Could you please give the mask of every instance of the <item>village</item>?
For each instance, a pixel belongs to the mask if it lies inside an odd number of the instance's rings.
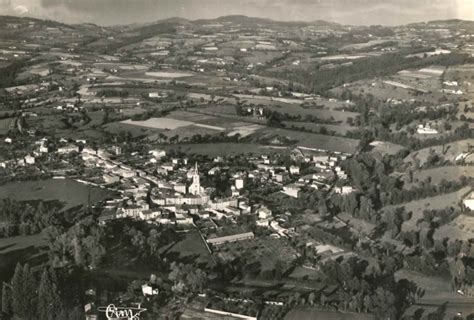
[[[70,24],[24,17],[0,16],[0,280],[2,285],[0,319],[70,319],[103,320],[106,313],[132,309],[144,319],[443,319],[468,319],[472,318],[474,230],[474,126],[473,118],[474,26],[472,21],[450,20],[392,26],[345,25],[326,21],[285,22],[242,16],[230,16],[206,20],[169,19],[150,23],[113,26]]]

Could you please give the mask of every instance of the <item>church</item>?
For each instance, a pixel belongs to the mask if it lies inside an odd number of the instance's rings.
[[[201,187],[200,182],[200,178],[197,163],[196,163],[194,168],[191,174],[192,180],[191,184],[188,187],[188,194],[196,195],[201,195],[204,193],[204,189]]]

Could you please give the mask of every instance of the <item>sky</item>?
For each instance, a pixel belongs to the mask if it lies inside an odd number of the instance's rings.
[[[245,15],[255,17],[261,17],[284,21],[296,20],[303,21],[323,20],[345,24],[362,25],[397,25],[415,22],[458,18],[456,19],[474,20],[474,0],[0,0],[0,15],[7,15],[24,16],[48,19],[69,23],[94,23],[100,25],[112,25],[149,22],[172,17],[181,17],[189,19],[214,18],[227,15]]]

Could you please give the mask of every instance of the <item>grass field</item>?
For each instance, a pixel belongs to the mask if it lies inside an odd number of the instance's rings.
[[[359,128],[346,125],[330,125],[308,122],[285,121],[284,120],[285,127],[290,128],[291,130],[292,127],[299,128],[304,128],[307,130],[318,133],[323,127],[327,132],[331,132],[334,131],[336,134],[341,135],[346,135],[347,132],[356,130]]]
[[[425,290],[424,296],[406,311],[405,315],[412,315],[421,307],[425,309],[425,314],[433,311],[442,304],[448,302],[445,319],[452,319],[459,311],[464,315],[468,315],[474,312],[474,306],[472,297],[458,295],[451,290],[450,280],[444,278],[432,276],[428,276],[418,272],[410,271],[412,270],[401,269],[395,273],[396,280],[405,279],[415,282],[418,287]]]
[[[198,232],[194,231],[189,231],[191,232],[186,233],[185,238],[168,249],[166,253],[168,255],[177,255],[178,260],[185,260],[189,262],[195,261],[199,263],[208,263],[213,260],[211,256]]]
[[[277,262],[282,262],[282,271],[285,272],[291,263],[297,258],[297,252],[282,239],[272,239],[268,237],[266,238],[258,238],[248,241],[243,241],[223,244],[216,248],[214,254],[230,264],[236,257],[241,257],[247,265],[258,265],[259,271],[270,271],[274,269]]]
[[[25,236],[19,236],[0,239],[0,282],[9,280],[13,273],[15,267],[18,262],[23,263],[29,263],[31,267],[38,265],[47,260],[46,253],[46,242],[41,234]]]
[[[443,179],[447,181],[457,181],[463,176],[468,177],[474,177],[474,167],[466,166],[444,166],[442,167],[429,169],[420,171],[416,171],[413,176],[413,182],[411,183],[408,182],[408,176],[404,176],[405,186],[409,188],[421,182],[425,181],[429,178],[431,179],[431,183],[435,185],[440,183]]]
[[[275,148],[256,144],[244,143],[213,143],[205,144],[186,144],[172,145],[160,146],[166,150],[173,150],[180,151],[187,154],[198,154],[212,156],[227,156],[243,154],[254,154],[254,155],[282,153],[285,154],[290,153],[287,147]]]
[[[63,180],[52,179],[48,180],[12,182],[0,186],[0,198],[8,198],[19,201],[34,200],[40,199],[43,200],[58,200],[64,204],[64,210],[80,205],[87,204],[88,202],[90,191],[90,199],[91,203],[95,203],[99,201],[103,200],[112,195],[111,191],[104,189],[88,186],[73,180]]]
[[[312,280],[316,280],[321,278],[322,274],[322,272],[315,270],[307,268],[301,266],[297,266],[289,276],[291,278],[300,279],[304,279],[306,278]]]
[[[463,241],[469,241],[470,239],[474,239],[474,216],[462,214],[449,223],[442,226],[435,231],[433,238],[442,240],[446,238],[453,240],[457,239]]]
[[[355,152],[359,144],[359,140],[339,137],[318,134],[288,130],[286,129],[272,128],[268,127],[258,131],[254,136],[258,140],[270,139],[275,136],[288,138],[296,143],[293,143],[298,147],[345,153],[351,154]]]
[[[403,160],[406,162],[413,162],[415,158],[420,160],[420,165],[423,165],[426,161],[431,152],[441,155],[447,160],[454,161],[457,156],[462,153],[469,151],[470,146],[474,145],[474,139],[466,139],[447,144],[445,146],[441,145],[431,147],[422,149],[411,153]]]
[[[189,77],[194,75],[192,73],[178,72],[146,72],[145,75],[146,75],[159,78],[176,78]]]
[[[372,146],[372,150],[371,151],[375,153],[379,153],[383,155],[387,154],[391,155],[395,155],[396,154],[400,151],[404,149],[404,147],[399,145],[384,141],[375,141],[370,144]]]
[[[326,310],[322,310],[314,308],[295,308],[288,313],[284,318],[286,320],[314,320],[318,319],[325,320],[373,320],[376,318],[369,314],[356,313],[346,312],[341,312]]]
[[[459,207],[459,203],[463,196],[467,194],[471,189],[470,185],[468,187],[461,188],[461,190],[454,192],[433,197],[426,198],[414,201],[409,202],[401,205],[395,206],[388,206],[383,209],[386,210],[395,207],[405,207],[406,212],[412,212],[412,218],[402,224],[402,231],[416,230],[417,221],[423,217],[423,211],[425,210],[442,209],[450,207],[454,207],[455,208]]]
[[[122,121],[122,123],[132,125],[149,128],[158,129],[172,130],[183,127],[192,125],[194,123],[191,122],[169,118],[152,118],[142,121],[136,121],[128,120]]]

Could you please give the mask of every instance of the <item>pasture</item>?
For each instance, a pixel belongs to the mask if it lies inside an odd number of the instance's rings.
[[[390,208],[405,207],[406,212],[412,212],[412,216],[410,220],[403,222],[401,230],[406,231],[416,230],[417,226],[417,221],[423,218],[423,210],[429,210],[442,209],[452,207],[457,208],[462,198],[471,190],[470,186],[462,188],[458,191],[446,194],[439,195],[434,197],[430,197],[422,199],[409,202],[401,205],[393,206],[388,206],[383,209],[383,211],[387,210]]]
[[[358,129],[357,127],[347,126],[342,126],[325,124],[321,124],[309,122],[284,121],[283,120],[283,124],[288,128],[303,128],[306,130],[311,131],[317,133],[321,132],[322,130],[328,132],[328,133],[333,132],[338,135],[346,136],[347,132],[354,131]]]
[[[463,176],[470,178],[474,177],[474,167],[468,166],[442,166],[444,167],[434,168],[428,169],[414,172],[413,177],[413,181],[411,184],[408,180],[408,176],[405,175],[404,178],[405,186],[409,188],[415,185],[420,182],[426,181],[428,178],[432,184],[437,185],[443,180],[450,181],[457,181]]]
[[[168,130],[172,130],[183,127],[192,125],[194,123],[191,122],[169,118],[152,118],[142,121],[125,120],[120,123],[150,128],[157,129]]]
[[[185,72],[170,72],[152,71],[148,71],[150,72],[145,72],[145,75],[158,78],[169,78],[173,79],[178,78],[190,77],[194,75],[193,73]]]
[[[9,281],[13,273],[15,267],[17,263],[28,263],[32,266],[36,266],[43,263],[47,258],[46,256],[47,244],[42,234],[35,234],[37,235],[19,236],[0,239],[0,282]]]
[[[384,141],[374,141],[369,145],[373,148],[372,149],[371,151],[375,153],[379,153],[383,155],[387,154],[391,155],[395,155],[396,154],[400,151],[404,149],[404,147],[403,146],[388,142]]]
[[[317,150],[338,152],[352,154],[355,152],[359,144],[359,140],[339,137],[318,134],[305,132],[293,131],[285,129],[267,127],[260,130],[252,136],[260,142],[271,141],[276,137],[290,140],[292,145],[298,146],[299,148]]]
[[[199,263],[207,263],[211,262],[211,255],[207,249],[199,233],[195,230],[186,233],[184,239],[176,243],[167,250],[166,251],[166,255],[176,255],[179,260],[193,261],[197,261]]]
[[[435,276],[430,276],[417,272],[405,269],[401,269],[395,273],[395,279],[397,280],[406,279],[415,282],[417,286],[425,291],[423,297],[419,300],[407,310],[406,309],[405,315],[413,315],[421,308],[425,309],[423,315],[425,315],[436,310],[441,305],[446,302],[448,303],[445,315],[445,318],[452,320],[459,311],[466,316],[474,312],[474,308],[472,302],[472,297],[466,296],[461,296],[452,291],[449,279]]]
[[[205,155],[213,157],[218,156],[233,156],[243,154],[253,155],[272,154],[289,154],[288,148],[284,147],[271,147],[248,143],[200,143],[198,144],[188,144],[170,145],[160,146],[166,150],[173,150],[182,152],[186,154],[192,154]]]
[[[114,193],[108,190],[90,186],[80,183],[74,180],[64,179],[48,179],[50,180],[27,181],[9,182],[0,186],[0,199],[7,198],[19,201],[38,200],[59,200],[64,206],[64,210],[81,205],[87,205],[89,198],[92,205],[109,197]]]
[[[444,145],[439,145],[418,150],[411,153],[404,159],[404,162],[412,162],[416,159],[420,160],[420,165],[422,165],[426,162],[428,157],[432,152],[439,155],[443,156],[445,160],[454,161],[459,154],[466,152],[468,152],[471,146],[474,145],[474,139],[464,139],[466,140],[461,140]]]
[[[312,308],[308,308],[300,307],[291,310],[284,318],[286,320],[312,320],[316,319],[333,320],[374,320],[375,318],[373,315],[361,313],[342,312]]]
[[[470,239],[474,239],[474,216],[466,214],[462,214],[449,223],[444,225],[434,231],[433,239],[437,239],[442,240],[446,238],[453,240],[469,241]]]

